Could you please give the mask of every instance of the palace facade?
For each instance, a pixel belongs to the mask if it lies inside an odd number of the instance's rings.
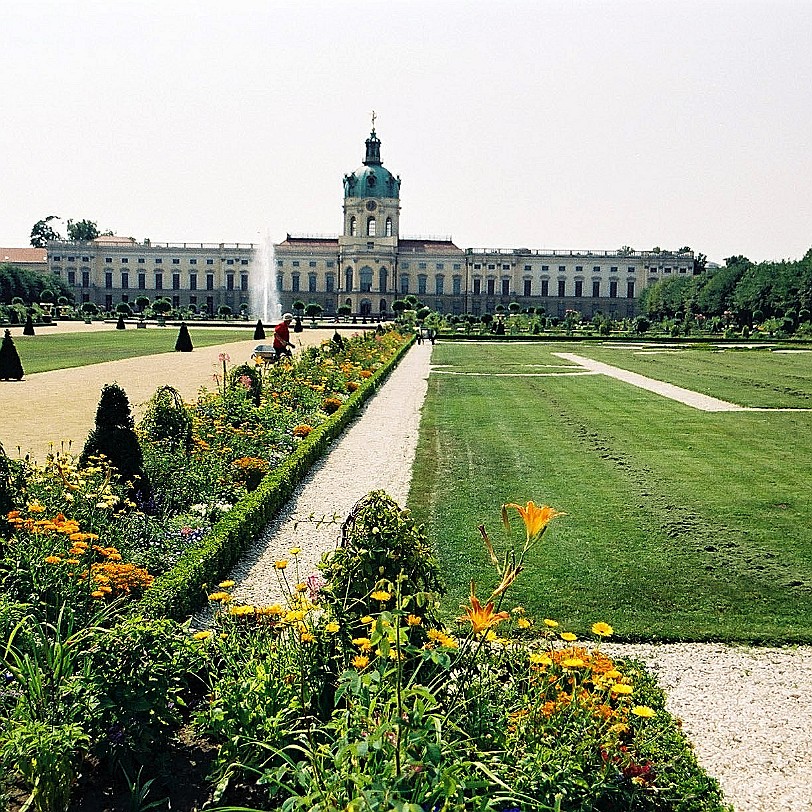
[[[411,293],[438,312],[457,314],[494,313],[497,306],[517,302],[522,307],[543,308],[548,315],[563,317],[568,309],[589,317],[599,312],[617,318],[633,316],[639,293],[648,283],[668,275],[693,274],[693,252],[580,251],[574,250],[458,248],[449,238],[400,238],[400,179],[382,165],[380,142],[374,128],[366,142],[366,153],[362,166],[344,178],[343,233],[334,237],[288,235],[274,246],[277,278],[283,309],[290,310],[295,300],[319,303],[328,315],[347,304],[354,314],[376,317],[390,315],[392,302]]]
[[[639,294],[650,282],[670,275],[693,274],[693,252],[662,252],[460,248],[448,237],[401,237],[400,177],[392,174],[381,162],[381,142],[373,129],[367,139],[363,165],[343,178],[343,230],[338,236],[289,235],[274,247],[277,284],[283,310],[293,310],[293,302],[318,303],[329,317],[347,304],[353,314],[377,318],[391,316],[393,302],[411,293],[433,309],[443,313],[481,315],[516,302],[522,307],[543,308],[548,315],[562,317],[571,309],[589,318],[599,312],[617,319],[635,315]],[[48,243],[48,271],[76,289],[76,301],[91,301],[109,311],[120,302],[133,302],[140,296],[168,298],[176,308],[193,308],[213,313],[226,304],[235,312],[250,301],[250,290],[261,283],[253,244],[139,243],[130,238],[104,236],[87,243],[56,241]]]

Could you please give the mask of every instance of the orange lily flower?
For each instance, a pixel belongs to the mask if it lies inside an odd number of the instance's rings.
[[[548,506],[538,506],[532,501],[528,501],[526,507],[513,503],[507,503],[502,506],[502,519],[506,529],[510,530],[507,508],[514,508],[518,511],[525,525],[528,541],[541,535],[550,521],[555,518],[567,515]]]
[[[505,611],[494,613],[494,605],[493,601],[489,601],[484,608],[480,603],[475,594],[475,587],[474,582],[471,582],[470,606],[462,605],[466,613],[458,619],[461,621],[467,621],[471,623],[473,631],[476,634],[494,626],[510,617],[509,613]]]

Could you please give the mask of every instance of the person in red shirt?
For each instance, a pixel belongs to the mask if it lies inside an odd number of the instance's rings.
[[[291,358],[293,345],[290,341],[289,325],[293,320],[293,315],[289,313],[285,313],[281,321],[275,328],[273,346],[277,362],[283,354]]]

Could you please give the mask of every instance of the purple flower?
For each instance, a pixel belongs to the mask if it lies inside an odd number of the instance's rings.
[[[315,601],[321,589],[326,585],[326,581],[319,572],[315,572],[306,577],[306,582],[310,599]]]

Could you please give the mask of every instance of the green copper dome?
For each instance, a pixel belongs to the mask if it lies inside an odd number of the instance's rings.
[[[400,178],[394,176],[382,165],[380,157],[380,142],[373,129],[369,137],[366,141],[366,157],[363,165],[351,174],[345,175],[344,180],[344,188],[345,198],[364,198],[369,197],[382,198],[399,198]]]

